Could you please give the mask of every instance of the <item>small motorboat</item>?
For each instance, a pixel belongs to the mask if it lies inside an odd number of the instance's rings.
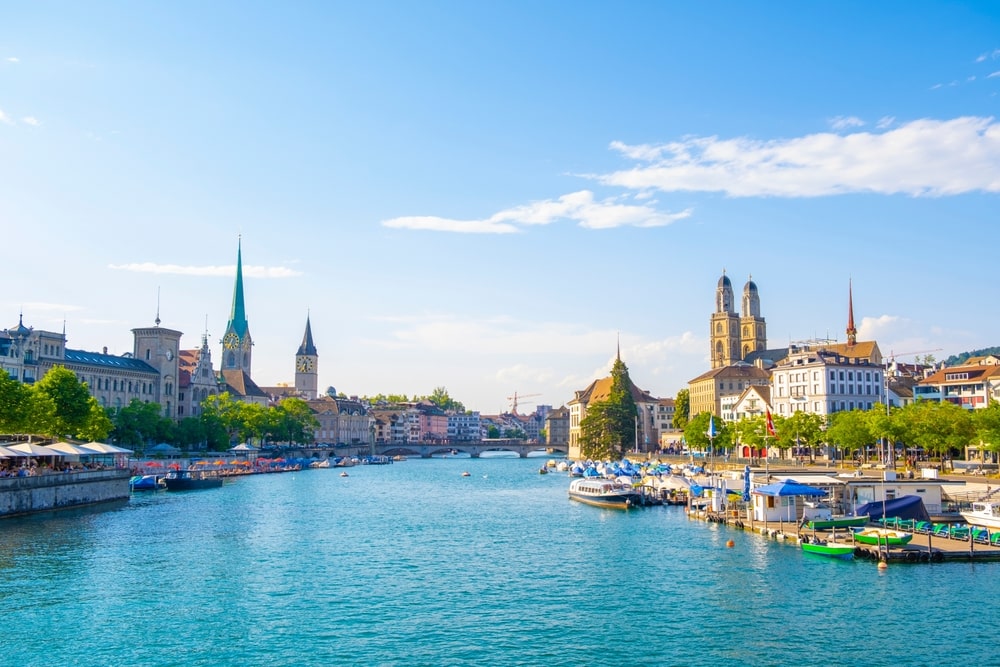
[[[541,467],[538,472],[543,475],[546,474],[548,474],[549,471],[547,467]]]
[[[467,471],[464,471],[462,474],[463,477],[469,477],[470,475],[471,474]]]
[[[340,477],[347,477],[349,476],[347,472],[346,471],[342,471],[340,474]]]

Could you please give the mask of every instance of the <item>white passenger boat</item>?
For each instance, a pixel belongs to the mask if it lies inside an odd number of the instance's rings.
[[[583,503],[607,508],[620,509],[627,509],[641,504],[641,493],[632,486],[615,480],[592,478],[576,478],[570,483],[569,492],[569,498]]]
[[[968,524],[975,526],[984,527],[993,530],[1000,530],[1000,503],[990,502],[973,502],[970,510],[959,511]]]

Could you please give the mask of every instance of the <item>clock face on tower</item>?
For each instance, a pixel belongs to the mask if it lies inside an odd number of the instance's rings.
[[[239,338],[235,332],[229,332],[223,339],[223,346],[227,349],[237,349],[240,342]]]
[[[314,366],[313,361],[310,357],[299,357],[296,363],[296,367],[297,371],[302,372],[308,372],[312,371]]]

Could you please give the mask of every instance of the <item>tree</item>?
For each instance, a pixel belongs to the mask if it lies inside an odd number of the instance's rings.
[[[463,413],[465,412],[464,405],[450,397],[445,387],[436,387],[430,396],[426,397],[428,401],[445,411],[453,411]]]
[[[112,431],[114,426],[105,409],[101,407],[95,398],[91,396],[89,403],[89,412],[88,417],[83,427],[78,430],[75,435],[79,438],[88,441],[104,441]]]
[[[689,419],[690,402],[689,389],[682,389],[678,391],[675,400],[675,412],[672,421],[672,426],[676,429],[683,430],[687,424]]]
[[[949,402],[925,401],[917,401],[894,412],[902,441],[908,446],[922,448],[925,452],[940,456],[962,450],[967,445],[975,442],[976,430],[970,413],[959,406]]]
[[[622,457],[630,444],[635,443],[636,431],[637,407],[631,392],[632,386],[626,365],[617,357],[611,369],[611,383],[608,398],[602,401],[595,401],[588,405],[586,414],[581,421],[581,454],[587,458],[594,459],[616,459]]]
[[[117,409],[113,414],[113,436],[116,442],[141,449],[149,442],[168,441],[164,436],[170,433],[172,424],[170,420],[162,416],[160,404],[142,401],[138,399],[132,399],[127,406]]]
[[[730,448],[732,444],[732,437],[733,427],[724,423],[721,419],[716,418],[711,413],[706,411],[698,414],[689,421],[684,430],[684,437],[689,449],[709,451],[712,455]],[[715,437],[709,438],[709,426],[714,427]]]
[[[29,418],[31,409],[31,396],[26,386],[11,377],[0,368],[0,432],[7,433],[24,433],[31,430]]]
[[[775,417],[776,422],[775,427],[778,437],[778,447],[809,447],[811,451],[821,441],[823,434],[824,419],[818,414],[796,411],[786,418]]]
[[[870,425],[871,421],[863,410],[852,410],[834,413],[830,419],[830,424],[826,432],[826,438],[828,442],[844,448],[845,452],[863,451],[865,447],[873,443],[876,438],[872,433]]]
[[[85,383],[81,382],[73,372],[62,366],[53,366],[44,377],[31,387],[31,392],[42,397],[44,402],[51,402],[54,410],[40,426],[44,435],[59,437],[73,437],[86,428],[91,417],[92,397]]]
[[[985,450],[996,453],[1000,451],[1000,403],[991,400],[987,408],[973,411],[972,418],[973,425],[976,431],[976,435]]]

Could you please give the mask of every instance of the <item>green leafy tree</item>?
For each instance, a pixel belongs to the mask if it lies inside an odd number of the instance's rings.
[[[444,386],[435,388],[433,392],[427,399],[442,410],[464,413],[465,409],[463,404],[455,400],[450,397],[446,388]]]
[[[688,389],[682,389],[678,391],[675,400],[675,412],[672,421],[672,425],[675,429],[684,430],[689,420],[690,400]]]
[[[170,441],[165,436],[171,432],[171,420],[162,416],[162,409],[160,404],[132,399],[129,404],[114,411],[112,416],[113,428],[112,435],[116,442],[139,449],[143,449],[147,443]]]
[[[864,451],[867,446],[875,442],[876,437],[871,430],[871,420],[863,410],[852,410],[834,413],[830,418],[830,424],[826,432],[826,438],[828,442],[842,448],[847,452]]]
[[[83,427],[76,432],[76,437],[88,441],[104,441],[113,430],[114,426],[105,409],[101,407],[95,398],[91,396],[89,403],[89,415]]]
[[[708,411],[697,414],[689,421],[684,430],[684,437],[689,449],[702,450],[716,455],[731,448],[733,439],[733,426],[724,423],[721,419],[715,417]],[[710,439],[709,434],[710,425],[714,428],[716,435]]]
[[[487,438],[492,439],[496,439],[500,437],[500,431],[498,427],[494,425],[489,425],[487,428]]]
[[[174,444],[184,450],[197,449],[199,445],[207,444],[207,434],[205,425],[199,418],[191,417],[185,417],[178,422],[175,432]]]
[[[809,447],[811,452],[820,443],[823,437],[824,418],[819,415],[802,411],[797,411],[786,417],[774,417],[776,431],[778,438],[778,445],[783,448],[800,447]]]
[[[976,432],[976,436],[986,451],[995,453],[1000,452],[1000,403],[992,400],[987,408],[975,410],[972,415],[972,421]]]
[[[950,402],[918,401],[892,412],[896,418],[901,440],[909,447],[918,447],[931,454],[939,456],[959,452],[967,445],[975,442],[977,432],[971,416],[968,411]]]
[[[311,444],[314,440],[314,435],[320,424],[306,401],[298,398],[291,397],[282,400],[279,404],[268,409],[266,421],[271,427],[271,432],[267,435],[271,440],[288,442],[300,444]]]
[[[602,401],[596,401],[587,406],[586,414],[581,421],[581,453],[588,458],[595,459],[622,458],[630,445],[635,445],[636,431],[637,407],[632,394],[632,386],[627,367],[618,356],[613,364],[611,372],[611,382],[608,398]]]
[[[55,366],[46,373],[44,377],[31,387],[31,392],[42,397],[44,402],[51,401],[54,410],[41,425],[44,435],[58,437],[73,437],[86,428],[91,417],[92,397],[85,383],[80,382],[75,373],[61,366]]]
[[[30,431],[31,396],[26,386],[11,377],[0,368],[0,433],[25,433]]]

